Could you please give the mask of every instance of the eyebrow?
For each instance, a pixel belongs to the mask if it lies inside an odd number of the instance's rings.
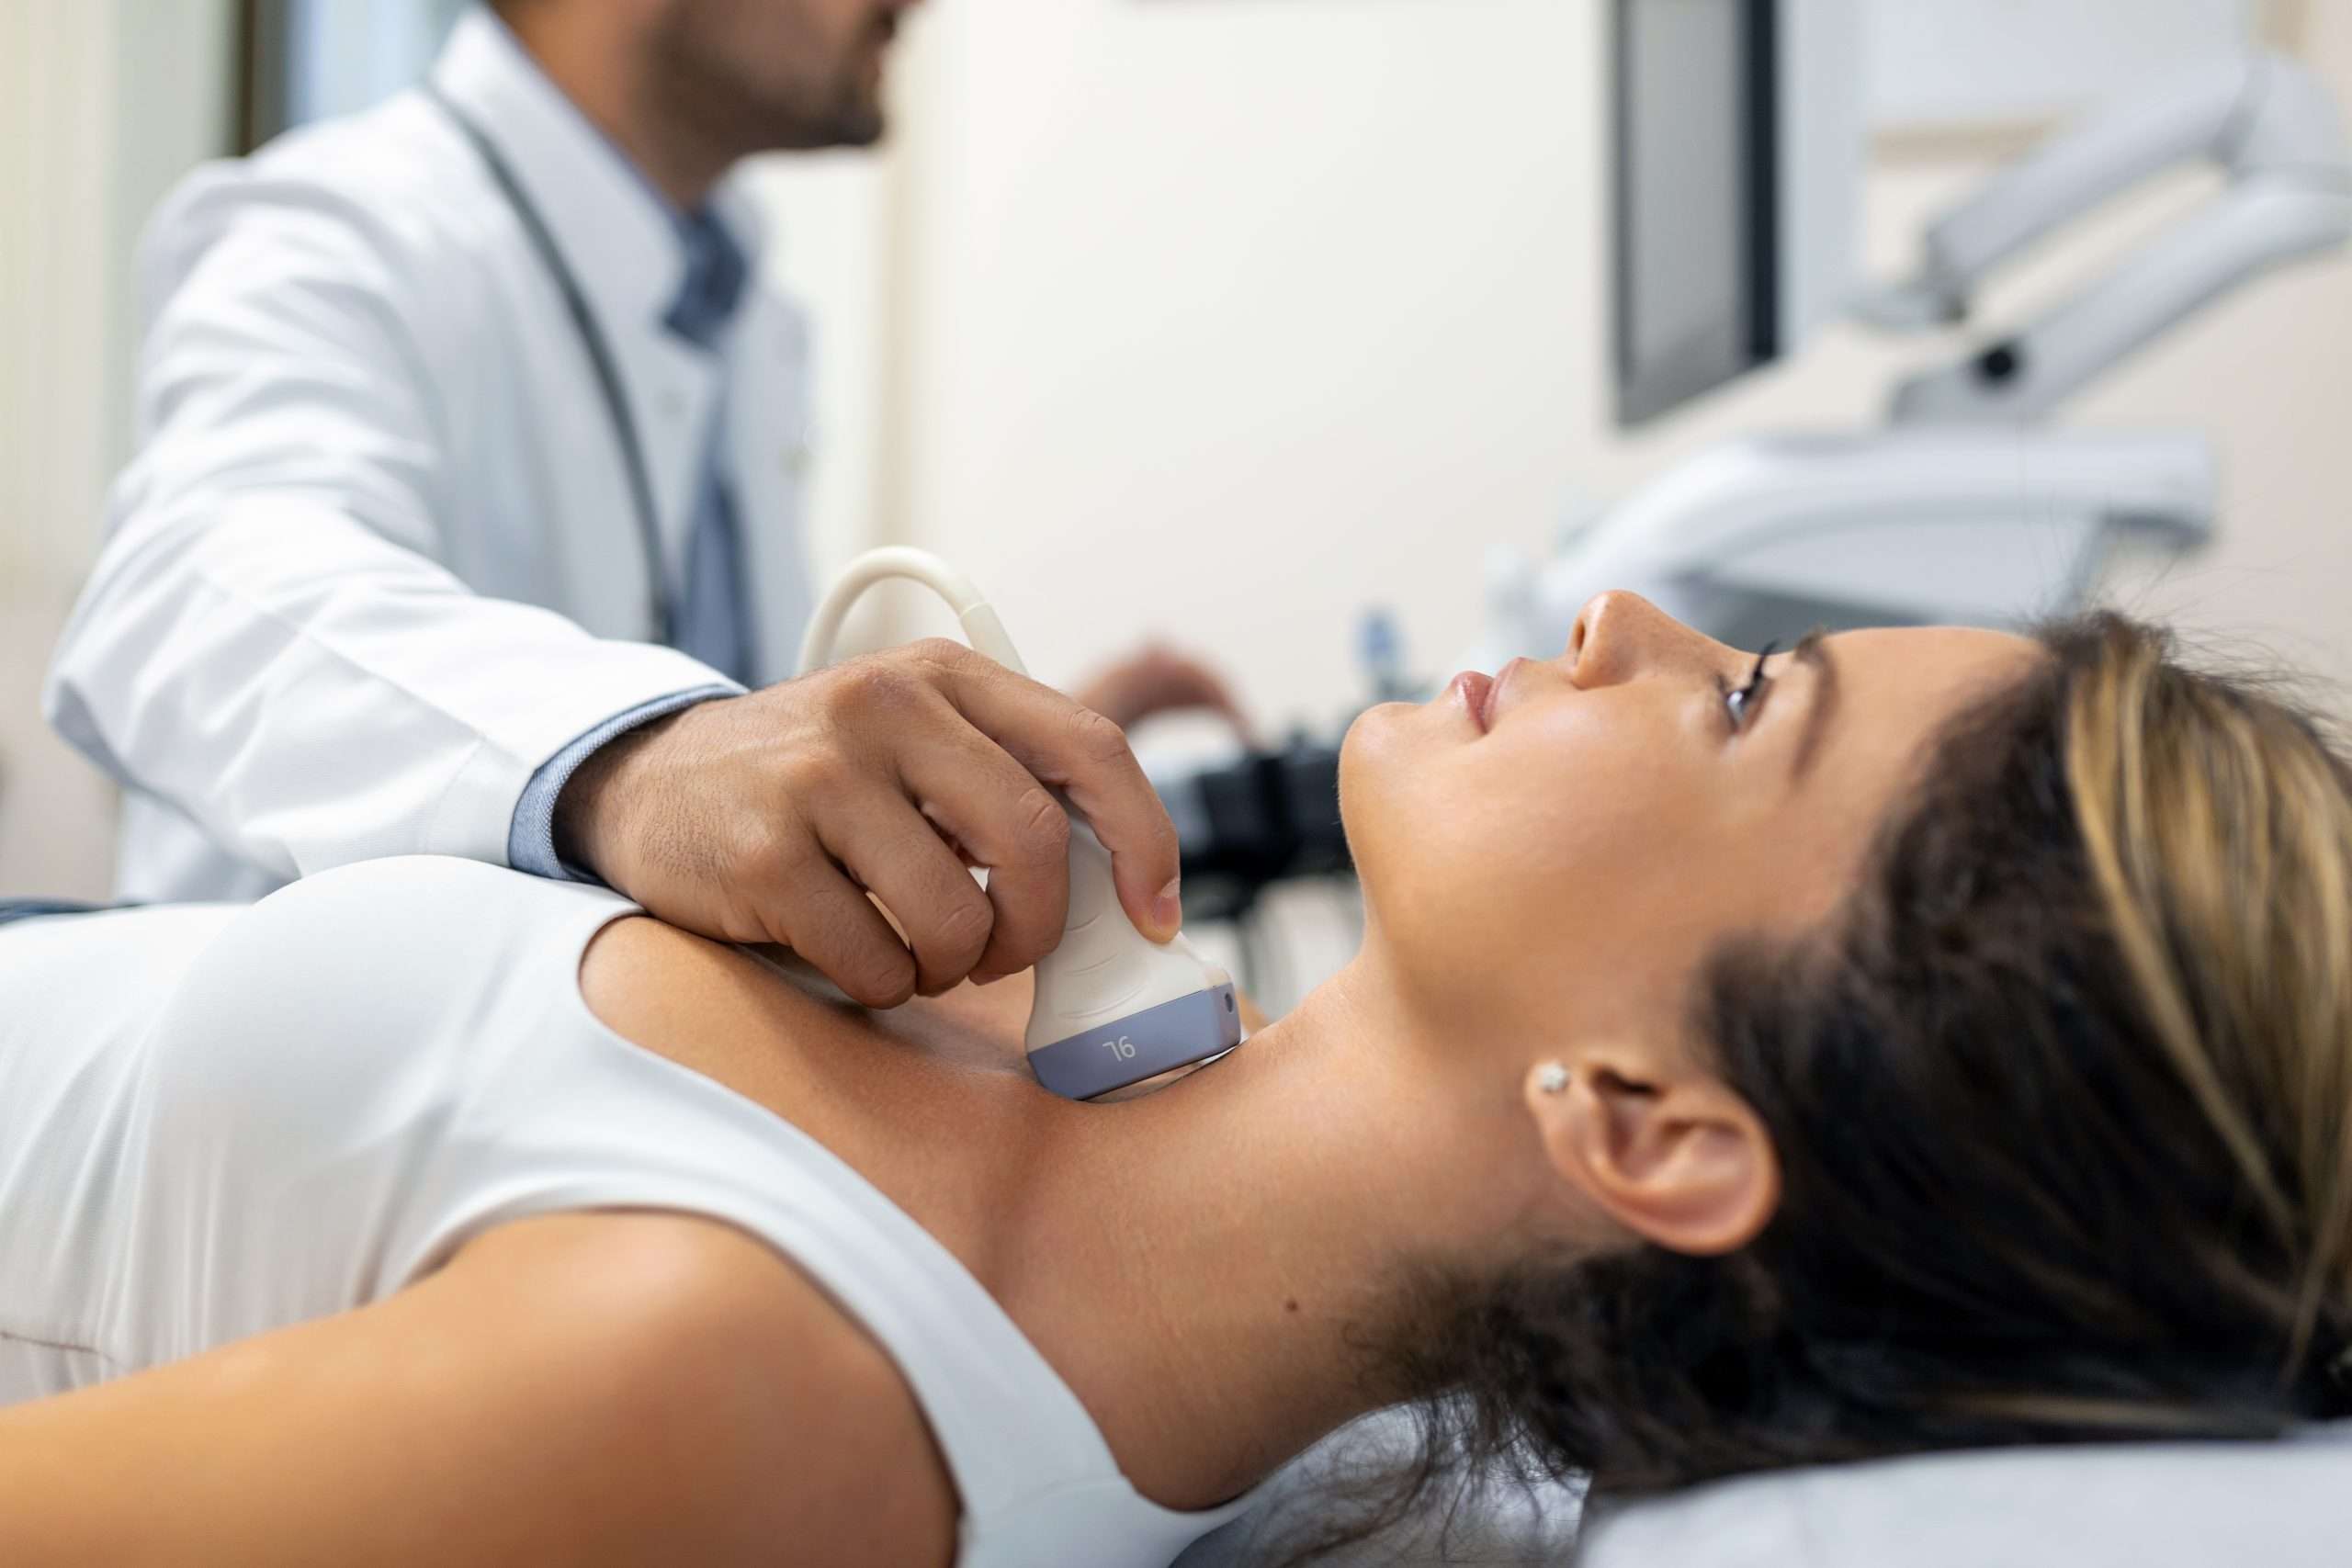
[[[1817,626],[1804,636],[1792,650],[1791,660],[1812,669],[1815,673],[1815,689],[1792,768],[1792,781],[1801,781],[1812,762],[1838,700],[1839,688],[1837,667],[1826,649],[1827,628]]]

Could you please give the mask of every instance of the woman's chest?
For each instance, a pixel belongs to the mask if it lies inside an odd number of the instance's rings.
[[[635,928],[664,929],[636,919],[613,927],[591,952],[582,972],[582,992],[604,1022],[630,1042],[717,1082],[823,1144],[986,1281],[1039,1175],[1041,1098],[1018,1053],[1019,1019],[1026,1005],[1015,981],[877,1014],[813,995],[802,981],[759,959],[702,942],[648,968],[625,951]]]

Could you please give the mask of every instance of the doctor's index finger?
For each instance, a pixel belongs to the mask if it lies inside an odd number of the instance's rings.
[[[1063,790],[1111,855],[1120,901],[1136,928],[1156,942],[1174,936],[1182,919],[1176,898],[1181,859],[1175,829],[1118,726],[1060,693],[984,660],[973,659],[956,670],[947,694],[968,721],[1044,784]]]

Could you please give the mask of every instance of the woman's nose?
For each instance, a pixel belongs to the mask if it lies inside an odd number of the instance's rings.
[[[1639,595],[1626,591],[1610,591],[1595,595],[1581,609],[1572,629],[1565,655],[1574,684],[1586,689],[1624,682],[1676,657],[1702,657],[1709,641]]]

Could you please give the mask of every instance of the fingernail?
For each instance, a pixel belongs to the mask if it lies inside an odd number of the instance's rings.
[[[1154,903],[1155,914],[1161,924],[1172,931],[1181,926],[1182,910],[1180,893],[1181,876],[1170,881],[1156,897]]]

